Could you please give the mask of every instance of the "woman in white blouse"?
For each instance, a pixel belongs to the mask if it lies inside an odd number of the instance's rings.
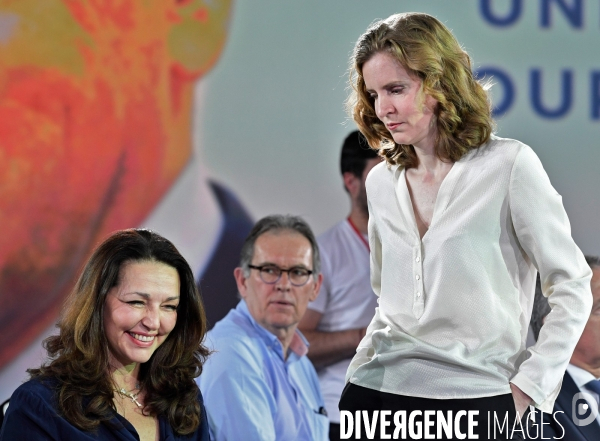
[[[552,187],[542,165],[531,148],[515,140],[500,138],[492,134],[493,123],[486,89],[473,78],[470,59],[448,29],[434,17],[420,13],[404,13],[374,23],[357,41],[352,57],[350,110],[362,133],[386,160],[371,171],[366,182],[370,214],[369,229],[372,285],[380,304],[349,368],[340,407],[355,416],[357,410],[381,410],[400,411],[439,410],[458,425],[439,429],[440,413],[434,414],[430,432],[445,439],[461,438],[467,429],[480,434],[480,439],[493,439],[493,411],[501,422],[506,414],[511,428],[517,411],[522,416],[530,404],[550,413],[567,363],[591,310],[590,269],[570,235],[570,226],[559,195]],[[537,270],[552,308],[535,347],[525,350]],[[474,423],[457,411],[480,411]],[[408,439],[420,438],[407,423]],[[389,417],[389,434],[395,429],[394,418]]]

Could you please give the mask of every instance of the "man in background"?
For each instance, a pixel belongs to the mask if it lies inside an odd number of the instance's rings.
[[[368,211],[365,181],[370,170],[381,161],[376,152],[369,147],[367,141],[359,131],[353,131],[345,139],[342,147],[340,165],[344,187],[350,199],[350,212],[348,217],[334,226],[318,238],[322,262],[323,285],[320,296],[308,305],[308,310],[298,326],[311,344],[308,356],[316,368],[330,422],[330,440],[339,440],[340,422],[338,404],[345,382],[346,370],[375,312],[378,301],[370,286],[370,257],[367,230],[369,216]]]
[[[537,422],[542,433],[536,438],[530,427],[530,435],[533,439],[562,439],[568,441],[595,441],[600,440],[600,415],[596,412],[599,408],[600,386],[600,258],[589,256],[585,257],[593,272],[591,287],[593,298],[592,310],[586,326],[570,360],[563,378],[562,387],[554,406],[553,414],[544,413],[543,418],[536,412]],[[544,317],[551,312],[551,308],[538,283],[534,305],[531,326],[537,340]]]
[[[319,249],[311,229],[301,218],[293,216],[268,216],[258,221],[247,238],[242,248],[240,266],[235,269],[234,275],[242,300],[208,333],[206,345],[215,352],[208,359],[197,381],[204,396],[212,439],[216,441],[235,440],[273,441],[286,440],[302,440],[323,441],[327,439],[328,423],[316,373],[307,356],[307,342],[297,328],[298,323],[305,312],[308,303],[317,297],[321,284]]]

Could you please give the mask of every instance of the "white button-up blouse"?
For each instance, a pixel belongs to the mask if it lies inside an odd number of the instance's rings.
[[[437,399],[485,397],[510,393],[510,381],[531,397],[540,409],[550,412],[561,385],[561,380],[573,350],[582,332],[590,312],[592,300],[590,287],[591,271],[579,249],[571,238],[570,227],[560,196],[552,186],[538,158],[529,147],[517,141],[493,136],[490,141],[455,163],[440,186],[430,227],[421,240],[417,227],[403,168],[379,164],[370,172],[366,183],[369,205],[369,239],[371,251],[371,280],[379,305],[347,373],[346,380],[358,385],[388,393]],[[532,307],[537,269],[541,275],[542,288],[552,308],[541,330],[537,344],[527,350],[525,346]]]

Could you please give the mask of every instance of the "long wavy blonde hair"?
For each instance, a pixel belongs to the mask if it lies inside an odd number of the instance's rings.
[[[489,86],[480,84],[472,73],[470,58],[447,27],[431,15],[420,13],[394,14],[385,20],[375,21],[357,41],[350,62],[350,83],[352,91],[347,101],[347,108],[371,146],[390,164],[408,168],[417,166],[418,160],[413,146],[396,144],[388,130],[375,113],[373,98],[367,93],[362,72],[364,64],[376,53],[384,52],[390,54],[409,72],[422,80],[422,91],[437,101],[435,112],[437,128],[436,153],[441,159],[455,162],[470,150],[477,148],[488,140],[493,130],[490,102],[486,91]]]

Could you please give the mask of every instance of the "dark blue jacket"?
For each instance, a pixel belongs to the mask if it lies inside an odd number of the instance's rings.
[[[546,413],[543,414],[543,422],[544,424],[543,435],[545,439],[561,439],[564,441],[596,441],[600,440],[600,426],[596,420],[585,426],[578,426],[574,423],[573,414],[573,397],[580,391],[568,372],[565,372],[563,379],[562,387],[554,406],[554,415]]]
[[[19,387],[13,394],[0,433],[0,441],[52,440],[85,441],[97,440],[110,441],[138,441],[139,437],[133,426],[119,414],[115,413],[109,424],[101,423],[96,432],[90,432],[84,431],[74,426],[64,418],[58,414],[54,390],[47,384],[42,382],[38,379],[32,379]],[[199,428],[189,436],[177,436],[164,416],[159,416],[160,441],[209,441],[207,418],[200,392],[198,397],[201,407],[201,422]]]

